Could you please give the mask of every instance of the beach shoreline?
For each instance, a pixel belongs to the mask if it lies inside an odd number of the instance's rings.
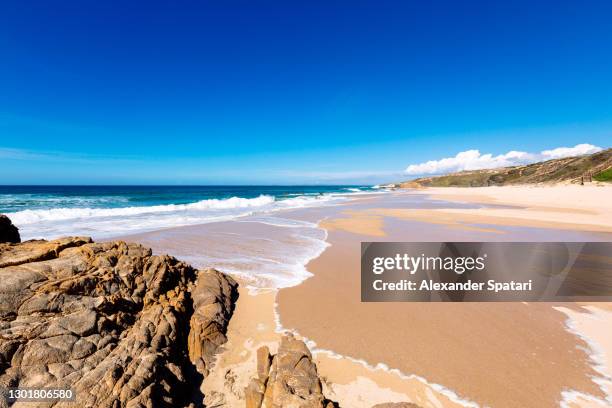
[[[609,239],[606,230],[588,229],[592,210],[588,209],[573,227],[582,226],[583,230],[571,231],[566,223],[555,223],[555,219],[546,219],[545,224],[533,226],[528,217],[513,215],[508,223],[471,222],[464,219],[457,223],[439,222],[405,216],[406,212],[482,211],[481,204],[499,206],[499,202],[482,203],[465,193],[457,200],[441,198],[424,190],[418,192],[408,191],[354,198],[348,203],[333,206],[286,211],[282,217],[314,223],[325,230],[326,248],[303,266],[311,276],[297,284],[271,291],[242,291],[235,314],[228,331],[228,342],[203,390],[213,391],[220,387],[240,398],[240,389],[247,383],[252,371],[238,367],[254,367],[257,347],[265,344],[273,351],[281,332],[290,331],[304,338],[313,352],[328,397],[352,407],[368,407],[381,402],[411,402],[424,406],[510,406],[517,401],[537,403],[541,406],[584,406],[603,402],[607,395],[592,379],[599,375],[593,368],[588,353],[589,345],[566,327],[567,315],[547,304],[496,306],[493,313],[483,312],[483,307],[451,304],[437,305],[361,305],[356,289],[358,262],[350,245],[365,240],[414,240],[423,239],[466,240],[515,240],[527,236],[545,240],[561,236],[570,241],[593,237],[599,240]],[[469,348],[470,339],[485,338],[487,344],[508,337],[507,329],[487,332],[484,322],[503,327],[498,316],[508,316],[506,325],[525,318],[522,334],[501,348],[507,351],[527,342],[540,352],[546,345],[545,338],[554,332],[553,354],[539,356],[550,361],[548,370],[521,367],[522,375],[511,375],[497,386],[486,379],[484,374],[497,370],[503,372],[517,363],[516,355],[488,367],[480,362],[488,352]],[[171,245],[152,236],[168,236],[166,231],[129,237],[157,249],[175,254],[184,241]],[[189,239],[201,243],[207,229],[220,230],[208,225],[175,228],[169,236],[177,237],[187,231]],[[456,367],[450,370],[427,361],[408,361],[413,355],[454,357]],[[379,316],[397,316],[397,311],[423,317],[429,316],[430,323],[422,321],[381,320]],[[433,340],[439,333],[441,326],[460,343],[454,348]],[[534,400],[535,390],[530,391],[531,376],[547,379],[546,390]],[[464,319],[479,318],[470,330],[463,330],[453,322],[458,314]],[[509,383],[524,389],[522,396],[503,397],[503,388]],[[249,224],[248,233],[264,227],[256,222],[241,225],[234,233]],[[504,211],[531,211],[512,202]],[[403,335],[412,347],[396,347]],[[406,234],[406,231],[423,231],[424,224],[431,230],[425,234]],[[424,202],[436,203],[436,208],[418,208]],[[351,260],[340,265],[329,258]],[[228,371],[234,377],[228,386],[226,378]],[[578,216],[576,208],[568,208],[567,212]],[[553,357],[564,349],[561,360]],[[359,315],[358,325],[353,324],[354,315]],[[577,398],[584,395],[593,396],[591,400]],[[528,350],[522,364],[528,363]],[[465,386],[466,378],[475,384]],[[492,351],[488,358],[498,359]],[[482,332],[475,336],[478,326]]]

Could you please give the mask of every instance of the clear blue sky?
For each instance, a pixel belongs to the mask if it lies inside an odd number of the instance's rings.
[[[468,149],[497,154],[513,150],[535,151],[585,142],[609,147],[612,131],[612,1],[502,1],[195,1],[191,2],[39,1],[6,0],[0,4],[0,184],[105,183],[217,184],[366,182],[393,179],[409,164],[449,156]]]

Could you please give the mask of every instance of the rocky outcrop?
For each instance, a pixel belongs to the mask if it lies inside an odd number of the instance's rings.
[[[202,406],[202,399],[199,389],[203,374],[212,362],[217,349],[225,340],[225,333],[236,296],[236,283],[230,278],[214,270],[198,271],[172,257],[152,255],[151,250],[138,245],[121,242],[93,243],[89,238],[66,238],[54,241],[31,241],[21,244],[0,244],[0,387],[22,387],[71,388],[76,396],[76,402],[59,403],[53,406],[114,407],[158,407]],[[27,407],[52,405],[48,403],[35,404],[27,403]],[[200,373],[194,369],[193,361],[198,365]]]
[[[321,382],[318,376],[316,367],[312,359],[311,353],[303,342],[296,339],[291,335],[287,335],[282,338],[277,354],[272,357],[267,347],[260,348],[257,353],[257,376],[251,380],[245,391],[246,408],[330,408],[338,406],[333,402],[328,400],[323,396]]]
[[[310,352],[304,342],[295,338],[291,333],[282,338],[276,355],[272,356],[267,346],[261,347],[257,350],[257,369],[256,376],[252,379],[244,391],[246,408],[340,408],[337,403],[326,398],[323,394],[322,385]],[[417,405],[406,402],[377,404],[371,408],[421,408]]]
[[[191,317],[188,344],[189,357],[191,361],[202,375],[207,375],[214,358],[220,346],[227,342],[226,331],[238,295],[237,288],[238,284],[230,277],[213,269],[209,269],[198,275],[196,286],[191,290],[194,312]]]
[[[0,243],[18,243],[22,241],[19,234],[18,229],[15,225],[13,225],[11,221],[7,216],[0,214]]]

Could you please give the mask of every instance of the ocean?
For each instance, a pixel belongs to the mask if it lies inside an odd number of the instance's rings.
[[[325,205],[347,199],[348,195],[378,191],[376,187],[339,185],[335,186],[0,186],[0,213],[7,214],[18,228],[23,239],[43,238],[50,239],[67,235],[86,235],[98,239],[165,228],[236,219],[251,215],[268,214],[287,209]]]

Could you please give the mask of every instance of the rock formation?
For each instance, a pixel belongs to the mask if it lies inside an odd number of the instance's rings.
[[[0,243],[0,391],[9,387],[32,388],[70,388],[75,394],[75,401],[17,402],[12,407],[99,407],[103,408],[186,407],[203,407],[204,400],[199,387],[214,363],[215,355],[226,341],[226,332],[238,294],[236,281],[213,269],[198,271],[172,257],[152,255],[151,250],[136,244],[121,242],[93,243],[90,238],[70,237],[52,241],[34,240],[21,243]],[[333,408],[339,405],[326,399],[310,352],[303,342],[289,335],[282,338],[277,354],[272,357],[265,346],[257,352],[257,375],[244,390],[247,408]],[[9,407],[5,398],[0,398],[0,408]],[[378,407],[413,408],[404,404]]]
[[[312,359],[311,353],[303,342],[296,339],[291,335],[287,335],[282,338],[277,354],[271,357],[267,347],[260,348],[257,353],[257,376],[251,380],[245,391],[246,408],[330,408],[338,406],[323,396],[321,382],[318,376],[316,367]]]
[[[194,311],[190,320],[190,330],[188,338],[188,347],[190,360],[196,365],[198,372],[206,376],[219,347],[227,341],[226,332],[237,296],[237,284],[232,278],[213,269],[209,269],[203,273],[200,273],[195,286],[191,292]]]
[[[20,244],[0,244],[0,387],[22,387],[71,388],[76,396],[76,402],[60,402],[54,407],[97,407],[202,406],[202,396],[199,390],[203,375],[213,360],[215,351],[225,340],[225,333],[236,296],[236,283],[230,278],[214,270],[199,271],[169,256],[153,256],[151,250],[138,245],[121,242],[93,243],[87,238],[66,238],[54,241],[30,241]],[[48,403],[23,403],[29,407],[53,405]],[[201,370],[196,371],[190,357]],[[7,406],[3,398],[0,406]]]
[[[4,242],[13,243],[18,243],[21,241],[19,233],[17,227],[13,225],[11,221],[7,216],[0,214],[0,243],[6,243]]]

